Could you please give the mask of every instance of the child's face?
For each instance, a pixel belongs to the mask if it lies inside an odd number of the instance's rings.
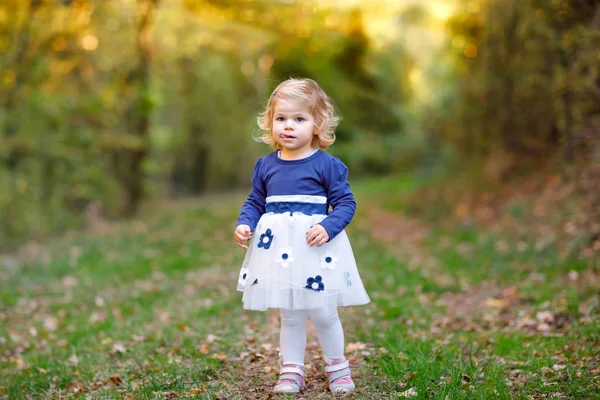
[[[312,151],[312,141],[315,128],[314,117],[311,115],[309,101],[299,100],[292,100],[278,99],[275,104],[272,125],[272,134],[274,139],[282,148],[281,153],[286,156],[301,158]]]

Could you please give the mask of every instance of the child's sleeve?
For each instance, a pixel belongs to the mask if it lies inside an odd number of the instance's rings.
[[[260,217],[265,213],[266,191],[263,177],[261,169],[262,158],[257,161],[255,166],[251,182],[252,184],[252,188],[247,198],[242,207],[240,215],[237,222],[237,226],[244,224],[249,226],[253,233]]]
[[[330,242],[334,238],[351,222],[356,210],[356,203],[348,181],[348,170],[341,160],[334,158],[329,169],[324,172],[324,184],[327,192],[328,202],[332,207],[332,212],[319,224],[324,227],[328,234]]]

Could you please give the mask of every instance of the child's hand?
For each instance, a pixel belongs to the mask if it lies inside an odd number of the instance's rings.
[[[312,247],[312,246],[316,245],[319,247],[326,243],[329,239],[328,233],[322,225],[318,224],[311,228],[306,232],[306,236],[307,244]]]
[[[234,234],[234,238],[237,244],[241,247],[248,250],[248,246],[244,243],[246,243],[251,239],[252,235],[252,233],[249,226],[247,225],[243,225],[243,224],[236,227]]]

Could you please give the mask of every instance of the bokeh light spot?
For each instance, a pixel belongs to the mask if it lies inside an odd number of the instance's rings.
[[[273,56],[269,54],[264,54],[259,60],[259,64],[258,62],[259,68],[263,71],[267,71],[272,67],[274,60]]]
[[[88,51],[95,51],[98,46],[99,42],[97,37],[93,35],[92,34],[84,36],[81,40],[81,47]]]
[[[443,21],[447,20],[452,14],[453,11],[451,6],[449,4],[445,3],[435,3],[431,5],[431,14],[437,19]]]

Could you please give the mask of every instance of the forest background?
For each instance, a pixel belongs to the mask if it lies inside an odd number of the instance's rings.
[[[246,188],[255,159],[271,150],[254,141],[257,116],[271,91],[285,77],[309,77],[317,80],[336,102],[343,119],[331,151],[349,166],[353,179],[386,174],[416,173],[424,179],[435,175],[451,182],[470,170],[489,188],[545,168],[549,163],[567,174],[566,180],[583,181],[591,197],[597,178],[569,168],[583,160],[597,162],[593,147],[599,132],[600,102],[599,49],[600,7],[592,0],[460,1],[317,1],[135,0],[110,1],[78,0],[11,0],[0,4],[0,248],[5,250],[73,228],[81,228],[94,216],[112,219],[136,214],[142,206],[161,200]],[[587,227],[587,240],[598,236],[597,225]],[[597,217],[596,195],[587,206]]]
[[[252,313],[242,310],[235,282],[246,282],[239,269],[245,254],[231,239],[235,221],[248,190],[254,161],[272,150],[256,140],[256,118],[276,85],[290,76],[315,78],[335,101],[342,119],[331,153],[347,163],[358,212],[347,230],[371,304],[341,309],[347,353],[358,389],[350,398],[523,399],[596,399],[600,384],[600,4],[595,0],[296,0],[2,0],[0,6],[0,399],[77,398],[169,399],[178,398],[271,398],[278,371],[278,312]],[[331,398],[316,337],[311,333],[306,347],[307,390],[300,398]]]

